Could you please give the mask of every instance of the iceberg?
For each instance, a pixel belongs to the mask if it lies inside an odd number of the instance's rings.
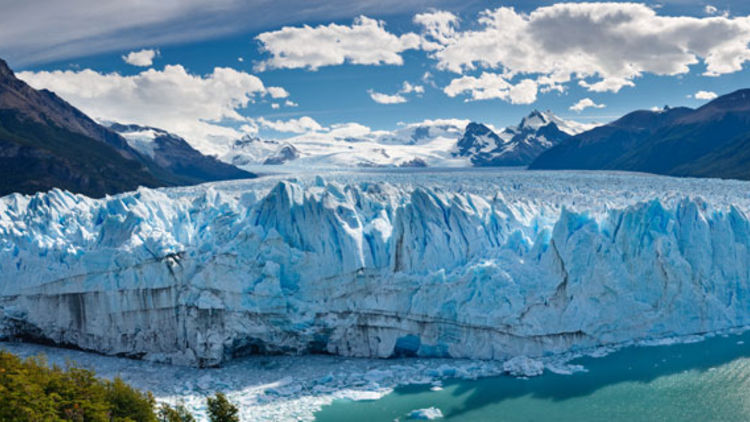
[[[444,416],[442,412],[439,408],[433,407],[428,407],[430,408],[419,409],[411,411],[408,416],[408,419],[415,420],[429,420],[442,419]]]
[[[59,190],[28,196],[15,194],[0,198],[0,338],[31,340],[158,362],[205,367],[216,366],[245,354],[330,354],[355,357],[429,357],[509,360],[509,372],[539,373],[536,357],[634,341],[701,334],[750,325],[750,199],[745,182],[669,178],[635,174],[568,172],[394,170],[271,176],[255,180],[211,183],[189,188],[146,189],[97,200]],[[269,394],[286,394],[284,384],[269,389]],[[366,379],[372,381],[389,375],[373,371]]]

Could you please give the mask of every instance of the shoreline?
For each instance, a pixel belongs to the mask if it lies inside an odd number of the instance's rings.
[[[583,365],[569,363],[583,357],[600,358],[630,347],[653,347],[702,342],[717,336],[739,336],[748,331],[750,327],[737,327],[704,334],[639,340],[537,358],[518,357],[505,361],[488,361],[457,359],[432,359],[414,358],[380,359],[356,358],[322,355],[294,356],[250,356],[231,361],[221,368],[194,368],[169,365],[118,357],[105,356],[89,352],[25,343],[0,342],[0,348],[23,357],[45,354],[50,364],[64,365],[70,360],[81,366],[95,370],[98,376],[110,379],[117,376],[137,388],[152,391],[159,402],[174,404],[182,401],[200,420],[205,417],[204,397],[217,391],[223,391],[239,407],[243,420],[314,420],[316,412],[338,400],[377,400],[392,392],[398,387],[410,385],[429,385],[439,388],[445,380],[466,380],[502,376],[513,376],[523,378],[551,373],[565,375],[588,371]]]

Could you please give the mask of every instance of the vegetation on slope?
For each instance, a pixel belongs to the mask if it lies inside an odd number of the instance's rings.
[[[112,422],[196,422],[194,418],[182,404],[173,408],[163,403],[156,411],[156,402],[151,393],[143,393],[131,387],[117,377],[112,381],[98,379],[93,371],[70,365],[63,369],[57,366],[49,366],[43,357],[22,359],[8,352],[0,350],[0,421],[14,422],[39,421]],[[211,422],[239,422],[238,409],[220,392],[213,397],[206,398]]]

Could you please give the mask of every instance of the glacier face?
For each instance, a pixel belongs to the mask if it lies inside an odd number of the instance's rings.
[[[97,200],[57,190],[33,196],[11,195],[0,199],[0,332],[3,336],[42,340],[101,352],[188,365],[213,366],[237,356],[254,353],[322,353],[376,357],[409,356],[497,359],[548,354],[639,339],[692,334],[750,325],[750,199],[745,182],[681,179],[632,174],[456,170],[452,171],[341,172],[324,175],[273,176],[251,181],[213,183],[189,188],[147,189]]]

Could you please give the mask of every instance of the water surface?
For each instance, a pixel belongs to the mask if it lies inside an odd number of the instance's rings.
[[[446,382],[442,391],[431,391],[429,386],[409,386],[396,389],[392,394],[375,401],[337,401],[317,413],[316,420],[322,422],[406,420],[410,410],[434,406],[441,409],[447,421],[608,421],[750,421],[750,333],[725,337],[716,337],[697,343],[647,347],[630,347],[601,358],[581,358],[571,362],[583,365],[589,371],[567,375],[560,375],[547,372],[542,376],[529,379],[519,379],[505,376],[475,380],[461,380]]]

